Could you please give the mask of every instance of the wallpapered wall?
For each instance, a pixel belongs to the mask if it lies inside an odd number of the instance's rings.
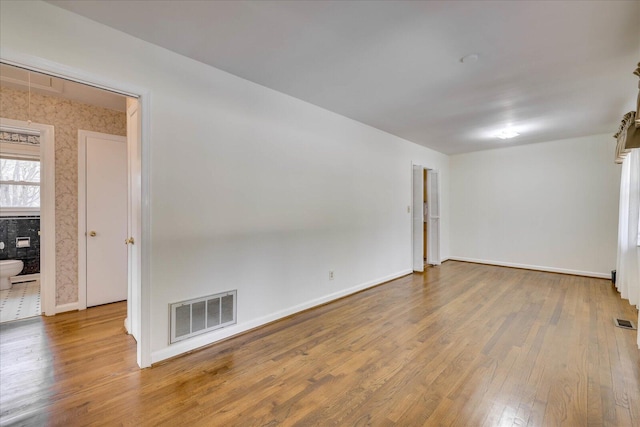
[[[55,169],[56,181],[55,186],[56,200],[56,305],[76,302],[78,295],[78,215],[77,150],[79,129],[118,135],[126,136],[126,117],[125,113],[58,98],[31,93],[31,122],[53,125],[55,129]],[[27,121],[29,108],[28,92],[2,87],[0,91],[0,116],[10,119]]]

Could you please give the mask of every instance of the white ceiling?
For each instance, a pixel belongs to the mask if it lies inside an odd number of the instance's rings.
[[[614,133],[624,113],[633,110],[639,81],[632,73],[640,59],[640,1],[427,1],[142,1],[53,1],[49,2],[173,51],[439,151],[450,154],[500,147],[508,143],[494,137],[499,129],[510,126],[521,134],[508,144],[525,144],[600,133]],[[477,52],[479,61],[461,64],[460,57]]]

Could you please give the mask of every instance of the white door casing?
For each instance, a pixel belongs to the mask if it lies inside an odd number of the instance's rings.
[[[427,225],[427,263],[431,265],[441,265],[440,248],[440,209],[439,172],[430,168],[427,172],[427,207],[428,212]]]
[[[124,300],[128,298],[128,275],[127,248],[125,244],[127,237],[127,205],[128,201],[127,180],[127,145],[125,137],[85,131],[79,131],[79,143],[78,147],[79,159],[79,269],[79,309]]]
[[[412,213],[413,259],[413,270],[419,272],[424,272],[424,266],[423,241],[424,237],[423,233],[424,213],[423,205],[424,199],[424,185],[423,166],[417,165],[413,165],[412,174]]]

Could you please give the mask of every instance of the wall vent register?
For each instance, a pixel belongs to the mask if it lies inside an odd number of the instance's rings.
[[[231,325],[236,324],[236,304],[237,290],[226,292],[175,303],[170,304],[170,343],[175,343],[200,334],[225,327]]]

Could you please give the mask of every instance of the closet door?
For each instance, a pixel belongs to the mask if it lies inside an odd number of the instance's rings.
[[[424,212],[424,184],[423,167],[418,165],[413,165],[413,182],[412,189],[413,193],[412,220],[413,248],[413,270],[419,272],[424,272],[423,236]]]
[[[79,154],[84,151],[85,157],[80,163],[79,172],[85,174],[85,183],[84,194],[85,210],[84,247],[86,251],[85,266],[79,266],[80,274],[85,274],[86,292],[86,306],[89,307],[119,301],[126,300],[128,291],[128,272],[127,247],[124,242],[127,237],[127,146],[125,137],[80,131],[79,135],[82,148]]]

